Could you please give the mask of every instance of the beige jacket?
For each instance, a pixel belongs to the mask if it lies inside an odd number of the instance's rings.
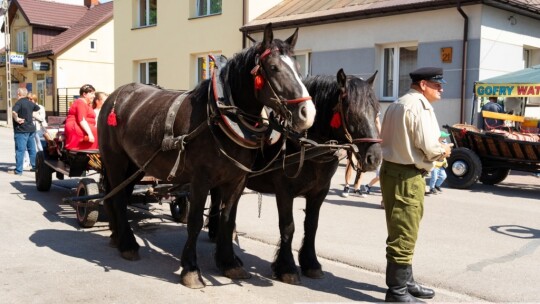
[[[381,135],[383,156],[384,160],[400,164],[414,164],[419,169],[430,171],[434,165],[434,161],[442,160],[445,151],[441,143],[439,142],[440,132],[439,126],[432,106],[426,98],[419,92],[411,88],[407,93],[400,98],[394,103],[389,106],[384,116]]]

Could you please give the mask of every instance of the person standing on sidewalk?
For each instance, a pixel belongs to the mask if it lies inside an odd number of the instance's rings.
[[[39,106],[31,101],[27,98],[28,92],[26,88],[18,88],[17,92],[18,100],[13,107],[12,112],[14,131],[14,135],[16,155],[16,166],[15,170],[8,172],[17,175],[22,175],[24,158],[25,152],[28,151],[32,170],[35,170],[36,145],[34,137],[35,137],[36,128],[33,122],[33,113],[40,110]]]
[[[383,161],[380,172],[380,181],[382,194],[385,205],[385,214],[388,234],[386,252],[387,265],[386,272],[386,283],[388,287],[385,298],[385,302],[418,302],[418,298],[433,298],[435,294],[433,290],[420,286],[413,278],[412,261],[420,223],[423,214],[424,196],[426,185],[424,175],[432,169],[434,161],[441,160],[449,156],[451,151],[451,144],[439,143],[440,129],[431,103],[440,100],[443,89],[442,84],[447,83],[443,78],[443,72],[442,68],[424,67],[410,73],[412,83],[409,91],[395,102],[389,106],[384,116],[381,135],[382,143]]]

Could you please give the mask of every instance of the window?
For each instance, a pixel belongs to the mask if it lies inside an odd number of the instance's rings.
[[[27,34],[25,30],[17,32],[17,52],[24,53],[26,53],[28,50],[27,38]]]
[[[197,6],[196,8],[197,16],[204,16],[216,14],[220,14],[222,11],[222,0],[196,0]]]
[[[202,81],[210,78],[212,69],[214,68],[215,64],[213,60],[211,59],[209,55],[206,55],[202,56],[198,56],[196,60],[197,60],[196,73],[197,73],[196,78],[197,83],[203,82]],[[216,56],[220,56],[218,55],[213,55]]]
[[[140,83],[149,84],[158,84],[157,73],[157,62],[143,62],[139,63],[139,81]]]
[[[157,0],[138,0],[139,2],[139,21],[138,26],[141,27],[155,25],[157,24]]]
[[[408,91],[410,86],[410,80],[409,73],[416,69],[418,48],[416,45],[397,45],[393,46],[383,47],[382,66],[381,70],[383,71],[382,80],[382,89],[381,100],[389,100],[393,101]]]
[[[97,51],[97,40],[95,39],[91,39],[89,40],[90,42],[90,50],[93,51]]]
[[[311,58],[309,57],[309,53],[305,53],[303,54],[298,52],[293,56],[297,63],[298,71],[302,79],[310,74],[309,68],[310,68],[309,60]]]
[[[528,68],[531,67],[531,59],[533,51],[530,49],[523,48],[523,54],[524,68]]]

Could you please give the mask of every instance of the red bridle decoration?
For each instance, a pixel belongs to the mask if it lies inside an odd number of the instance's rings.
[[[339,128],[341,125],[341,116],[339,112],[338,111],[334,112],[334,113],[330,122],[330,126],[335,129]]]
[[[264,87],[265,80],[261,73],[260,74],[260,69],[261,67],[260,62],[269,55],[271,54],[272,50],[270,49],[266,49],[256,60],[256,66],[252,69],[251,73],[254,77],[254,86],[256,90],[260,90]],[[277,48],[273,49],[277,51]]]
[[[116,126],[117,124],[116,116],[114,108],[113,108],[108,116],[107,120],[107,124],[110,126]]]

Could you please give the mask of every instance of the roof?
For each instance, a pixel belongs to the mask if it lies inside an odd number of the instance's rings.
[[[15,4],[31,26],[38,26],[64,29],[68,29],[76,23],[87,13],[88,9],[86,6],[80,5],[74,5],[55,2],[36,0],[13,0],[10,9],[10,13],[11,15]]]
[[[63,51],[71,45],[109,21],[113,19],[113,1],[95,6],[90,9],[83,6],[85,13],[67,30],[55,37],[46,44],[36,47],[28,54],[28,58],[33,58],[57,54]],[[35,0],[23,0],[26,1],[37,1]]]
[[[338,21],[345,21],[408,13],[453,7],[457,7],[459,2],[462,5],[483,4],[507,10],[528,16],[533,18],[540,19],[540,0],[464,0],[460,1],[436,0],[283,0],[283,1],[247,24],[240,29],[245,32],[262,31],[267,23],[272,22],[274,28],[284,28],[327,23],[334,23]]]

